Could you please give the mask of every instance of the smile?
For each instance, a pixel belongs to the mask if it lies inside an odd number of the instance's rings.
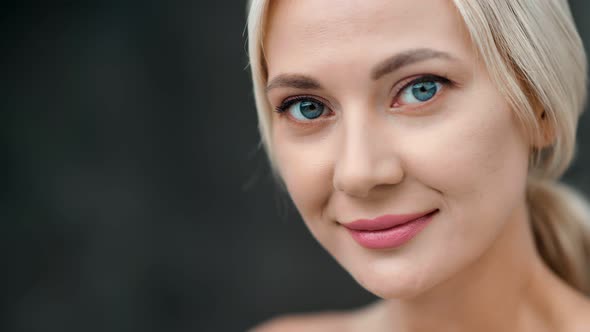
[[[346,224],[342,224],[351,235],[354,240],[362,246],[369,249],[386,249],[399,247],[412,239],[429,224],[433,217],[439,210],[437,209],[429,212],[403,215],[386,215],[373,219],[365,219],[359,220]]]

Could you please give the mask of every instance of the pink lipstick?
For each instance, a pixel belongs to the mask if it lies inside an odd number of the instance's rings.
[[[395,248],[400,246],[409,241],[428,225],[434,215],[439,211],[436,209],[428,212],[400,215],[385,215],[372,219],[362,219],[346,224],[342,224],[348,231],[354,240],[358,242],[361,246],[371,249],[378,249]]]

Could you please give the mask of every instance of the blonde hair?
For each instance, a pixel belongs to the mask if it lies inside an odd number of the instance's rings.
[[[506,99],[524,131],[535,147],[531,148],[529,177],[527,185],[527,200],[532,228],[538,252],[549,267],[565,281],[575,288],[586,293],[590,292],[590,273],[588,261],[590,257],[590,211],[587,203],[581,195],[558,181],[570,164],[574,156],[577,123],[586,103],[587,63],[585,51],[566,0],[452,0],[469,32],[474,46],[495,85]],[[261,139],[274,171],[271,136],[271,108],[264,93],[267,77],[263,43],[270,0],[250,0],[248,27],[249,54]]]

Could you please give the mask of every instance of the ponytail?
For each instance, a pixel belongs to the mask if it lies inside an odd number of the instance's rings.
[[[531,180],[527,186],[527,200],[535,242],[538,250],[544,262],[561,278],[571,286],[586,294],[590,294],[590,268],[588,264],[590,257],[590,207],[581,194],[563,184],[549,180]]]

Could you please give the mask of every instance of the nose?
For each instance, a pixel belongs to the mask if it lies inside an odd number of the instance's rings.
[[[373,125],[367,121],[364,126],[359,123],[347,125],[343,130],[343,136],[341,140],[340,153],[336,159],[333,178],[333,185],[335,190],[343,192],[348,195],[360,198],[366,198],[374,188],[381,187],[385,185],[394,185],[400,183],[404,177],[404,172],[399,155],[395,152],[394,143],[387,131],[391,128],[379,128],[382,123]]]

